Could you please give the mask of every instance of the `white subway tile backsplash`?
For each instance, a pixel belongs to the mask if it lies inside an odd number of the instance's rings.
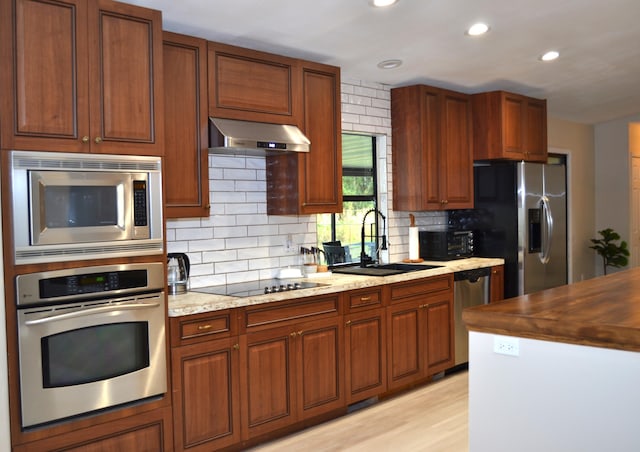
[[[198,227],[200,228],[184,228],[176,229],[176,240],[194,240],[213,239],[213,228]]]
[[[208,251],[200,253],[202,257],[202,263],[212,263],[228,261],[233,261],[238,259],[238,250],[234,249],[225,249],[217,251]]]
[[[216,250],[216,251],[225,249],[225,239],[212,239],[210,240],[190,240],[188,252],[200,252],[205,251]]]
[[[266,216],[266,166],[264,157],[209,155],[209,168],[211,213],[210,218],[168,220],[166,232],[168,252],[188,252],[192,264],[191,283],[192,288],[275,277],[279,268],[300,266],[299,246],[313,246],[316,242],[316,216]],[[393,212],[390,205],[392,198],[391,151],[390,86],[378,83],[362,81],[343,76],[341,84],[342,118],[342,129],[346,131],[378,135],[379,195],[380,208],[387,214],[389,249],[389,260],[396,261],[408,256],[408,212]],[[418,225],[446,224],[447,215],[442,212],[427,213],[414,211]],[[285,245],[289,235],[296,252],[287,252]]]
[[[225,213],[230,215],[245,214],[258,214],[258,206],[254,203],[235,203],[231,204],[227,203],[225,206]]]
[[[254,248],[258,246],[258,241],[256,237],[241,237],[237,238],[231,238],[225,239],[225,248],[230,249],[250,248]]]

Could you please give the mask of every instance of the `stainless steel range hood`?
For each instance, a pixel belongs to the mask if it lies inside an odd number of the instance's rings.
[[[309,152],[311,142],[298,128],[292,125],[285,125],[216,118],[210,118],[210,145],[209,152],[219,154],[263,156],[269,154],[288,152]]]

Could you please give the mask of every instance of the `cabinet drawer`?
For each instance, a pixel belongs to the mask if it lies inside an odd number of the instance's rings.
[[[391,302],[393,303],[403,301],[411,297],[446,290],[452,290],[453,286],[453,274],[443,275],[402,283],[395,284],[391,286]]]
[[[374,289],[369,289],[361,291],[352,291],[347,294],[347,312],[352,312],[361,310],[374,308],[382,306],[382,288],[376,288]]]
[[[268,327],[283,324],[290,321],[306,320],[314,316],[328,317],[340,314],[339,305],[340,294],[333,295],[319,298],[301,298],[290,301],[278,303],[273,303],[246,308],[244,318],[244,326],[248,329],[253,329],[261,327]]]
[[[178,317],[170,319],[171,343],[173,347],[203,340],[207,340],[227,337],[235,333],[232,316],[229,311],[217,311],[207,313]]]

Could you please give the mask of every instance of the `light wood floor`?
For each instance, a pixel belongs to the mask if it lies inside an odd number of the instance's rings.
[[[351,451],[376,452],[385,451],[402,452],[406,451],[453,452],[468,452],[468,371],[461,371],[425,386],[381,402],[339,418],[257,447],[251,450],[257,452],[265,452],[289,450],[310,451]]]

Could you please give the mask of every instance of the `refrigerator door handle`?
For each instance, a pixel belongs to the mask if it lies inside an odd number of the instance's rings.
[[[547,264],[550,260],[553,232],[553,217],[551,212],[549,200],[546,196],[541,196],[541,203],[543,212],[544,222],[543,236],[542,238],[543,244],[540,259],[543,264]]]

